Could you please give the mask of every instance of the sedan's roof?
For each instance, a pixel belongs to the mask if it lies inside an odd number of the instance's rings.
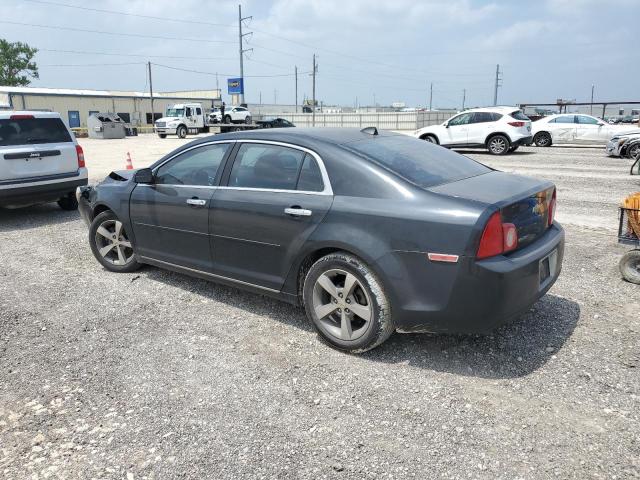
[[[334,128],[326,127],[304,128],[297,127],[286,129],[261,129],[221,134],[215,136],[215,140],[224,140],[229,139],[240,140],[245,139],[279,141],[291,143],[302,146],[310,144],[315,144],[319,142],[337,145],[342,145],[353,142],[362,140],[371,139],[374,135],[371,133],[366,133],[357,128]],[[398,136],[403,134],[390,131],[378,130],[378,136]],[[210,141],[212,138],[206,138],[201,141]]]

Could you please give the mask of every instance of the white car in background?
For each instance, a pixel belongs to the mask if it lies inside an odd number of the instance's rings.
[[[57,112],[15,111],[2,111],[0,115],[0,207],[16,207],[56,201],[63,210],[76,210],[78,205],[75,193],[77,187],[87,185],[88,175],[85,165],[84,154],[73,133],[64,123]]]
[[[555,114],[533,122],[532,130],[534,143],[540,147],[547,147],[553,144],[569,143],[574,144],[606,144],[614,135],[637,129],[636,126],[624,127],[610,124],[593,116],[582,114]]]
[[[486,107],[467,110],[451,118],[442,124],[425,127],[414,132],[415,137],[449,148],[486,148],[491,154],[500,155],[514,151],[521,145],[529,145],[532,140],[530,119],[516,107]]]
[[[605,150],[606,150],[607,155],[617,157],[624,157],[635,158],[640,152],[640,129],[636,129],[625,133],[615,134],[607,143]]]

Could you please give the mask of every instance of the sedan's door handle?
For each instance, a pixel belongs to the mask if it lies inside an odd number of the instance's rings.
[[[285,214],[295,216],[310,216],[312,215],[312,211],[307,209],[303,209],[299,207],[291,207],[289,208],[285,208],[284,211]]]
[[[205,206],[206,204],[206,200],[202,199],[192,198],[186,200],[186,203],[193,206]]]

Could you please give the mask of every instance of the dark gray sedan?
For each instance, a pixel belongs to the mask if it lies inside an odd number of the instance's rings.
[[[555,186],[549,182],[496,171],[459,154],[408,136],[369,129],[295,129],[257,130],[199,139],[175,150],[145,170],[113,172],[99,185],[78,188],[81,215],[90,226],[89,243],[96,258],[108,271],[129,272],[148,264],[243,288],[304,306],[308,317],[322,338],[336,348],[359,353],[384,342],[394,331],[476,333],[488,331],[520,314],[549,290],[560,273],[564,247],[564,231],[554,220]]]

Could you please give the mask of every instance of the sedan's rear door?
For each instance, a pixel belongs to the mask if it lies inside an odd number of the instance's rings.
[[[228,166],[223,183],[214,193],[211,211],[211,245],[215,274],[272,290],[280,290],[289,271],[293,259],[330,208],[333,197],[327,174],[320,158],[311,151],[295,146],[263,141],[245,141],[239,147],[234,161]]]

